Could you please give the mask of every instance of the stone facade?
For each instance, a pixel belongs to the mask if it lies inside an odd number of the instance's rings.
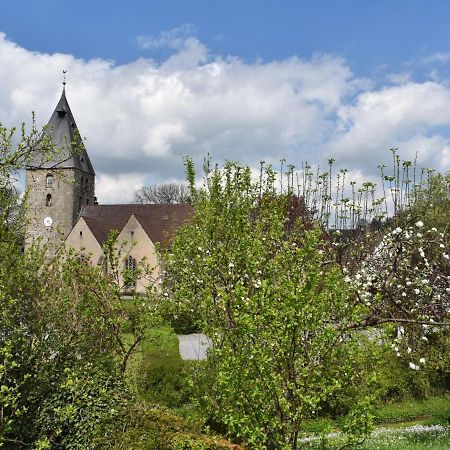
[[[150,287],[157,286],[161,273],[161,269],[156,246],[164,247],[169,245],[177,229],[191,217],[193,210],[191,206],[184,204],[157,205],[153,204],[100,205],[86,206],[81,209],[79,219],[65,240],[66,247],[74,249],[90,264],[102,267],[104,272],[114,277],[124,292],[131,291],[142,293]],[[110,263],[104,255],[103,247],[112,231],[116,231],[116,239],[114,243],[117,259],[115,268],[111,267]],[[124,271],[133,276],[133,283],[129,284],[124,277]]]
[[[132,215],[124,227],[118,235],[115,243],[118,259],[117,275],[116,279],[123,291],[132,290],[138,293],[143,293],[147,288],[157,284],[160,274],[160,267],[155,246],[136,218]],[[103,267],[103,272],[111,274],[111,267],[104,255],[103,249],[83,217],[80,217],[65,241],[65,247],[75,249],[89,264]],[[129,262],[134,260],[136,267],[136,276],[133,283],[128,286],[124,279],[124,271],[129,268],[132,272],[133,269]]]
[[[63,89],[62,95],[43,132],[42,138],[34,150],[33,159],[26,171],[27,205],[27,213],[28,223],[25,241],[25,247],[29,246],[32,242],[38,239],[48,246],[47,255],[52,257],[67,236],[77,220],[82,206],[95,203],[95,173],[79,133]],[[53,158],[49,158],[49,151],[53,154]]]
[[[26,245],[37,238],[42,240],[44,244],[48,246],[48,252],[51,257],[65,239],[76,222],[82,205],[94,203],[94,176],[83,172],[78,169],[31,169],[26,171],[26,179],[28,207],[28,227]],[[52,182],[48,182],[51,177]]]

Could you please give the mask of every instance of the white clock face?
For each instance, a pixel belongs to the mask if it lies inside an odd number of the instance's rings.
[[[54,220],[50,217],[45,217],[44,220],[44,225],[48,227],[52,225],[53,221]]]

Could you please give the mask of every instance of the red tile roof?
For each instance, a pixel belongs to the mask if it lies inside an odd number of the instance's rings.
[[[97,240],[102,246],[111,230],[121,231],[128,221],[131,216],[134,215],[153,243],[161,243],[163,246],[168,244],[173,238],[177,229],[189,219],[193,213],[193,208],[187,204],[116,204],[112,205],[89,205],[83,206],[80,212],[80,216],[84,219]]]

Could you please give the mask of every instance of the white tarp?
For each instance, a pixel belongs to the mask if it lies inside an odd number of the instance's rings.
[[[207,350],[211,345],[211,341],[206,335],[199,333],[183,335],[178,335],[179,343],[179,350],[182,360],[205,360],[207,356]]]

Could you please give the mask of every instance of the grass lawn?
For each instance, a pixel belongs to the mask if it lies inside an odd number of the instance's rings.
[[[392,429],[377,429],[366,442],[358,446],[358,450],[450,450],[450,427],[441,425],[429,426],[416,425],[412,427]],[[329,437],[329,441],[325,444],[320,443],[318,438],[308,442],[302,441],[300,448],[311,449],[317,449],[338,448],[345,444],[340,436]]]
[[[375,412],[375,429],[372,435],[359,449],[364,450],[450,450],[450,429],[448,422],[450,415],[450,394],[440,397],[434,397],[424,400],[406,400],[402,402],[380,405]],[[306,429],[313,434],[318,434],[326,429],[338,432],[338,425],[330,419],[318,419],[307,423]],[[304,448],[316,449],[329,447],[323,447],[317,442],[304,443]]]
[[[450,428],[441,426],[436,426],[426,427],[418,425],[404,429],[399,428],[382,432],[379,429],[360,449],[367,450],[423,450],[427,449],[440,450],[446,450],[450,449]]]
[[[179,354],[178,339],[171,326],[160,325],[150,328],[147,332],[145,338],[141,343],[137,352],[133,355],[128,368],[128,375],[134,390],[138,393],[141,398],[149,403],[161,405],[173,408],[178,408],[188,401],[190,389],[187,379],[187,372],[191,365],[181,359]]]
[[[392,428],[403,428],[407,426],[422,425],[448,424],[450,417],[450,394],[437,397],[433,397],[423,400],[407,400],[397,403],[390,403],[381,405],[376,408],[374,421],[375,427]],[[320,418],[306,422],[305,432],[318,433],[329,430],[337,431],[338,427],[337,423],[331,419],[325,418]]]
[[[431,424],[436,423],[447,423],[450,416],[450,394],[439,397],[433,397],[423,400],[408,400],[398,403],[390,403],[378,406],[375,412],[375,423],[381,424],[421,420],[421,423]]]

